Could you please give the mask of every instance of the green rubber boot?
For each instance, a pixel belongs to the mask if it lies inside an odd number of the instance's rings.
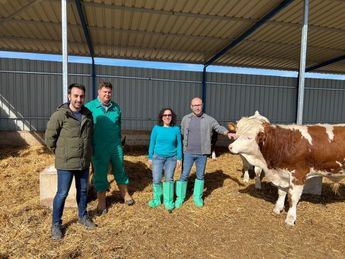
[[[173,199],[174,199],[174,182],[163,182],[163,199],[165,208],[171,213],[172,211],[175,207]]]
[[[153,199],[148,202],[148,205],[152,208],[154,208],[162,204],[162,199],[163,195],[162,190],[162,183],[158,183],[160,184],[153,184]]]
[[[176,195],[177,197],[175,203],[175,208],[180,208],[182,205],[185,199],[186,195],[187,185],[187,181],[176,181]]]
[[[194,203],[196,207],[203,207],[204,203],[203,202],[203,198],[202,200],[204,185],[204,180],[200,180],[196,179],[195,182],[194,186],[193,199]]]

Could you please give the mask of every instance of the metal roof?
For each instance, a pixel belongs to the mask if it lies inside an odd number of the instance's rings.
[[[81,3],[87,22],[95,57],[106,57],[173,62],[199,63],[204,64],[214,55],[253,26],[263,17],[283,2],[282,0],[116,0],[86,0]],[[291,70],[298,70],[299,64],[301,31],[303,22],[303,0],[294,0],[274,15],[255,31],[211,64]],[[61,0],[0,0],[0,50],[4,50],[47,53],[61,53]],[[345,73],[345,56],[345,1],[335,0],[310,0],[307,54],[307,68],[339,57],[338,62],[318,68],[314,71]],[[88,56],[90,53],[76,5],[77,1],[68,1],[68,54]]]

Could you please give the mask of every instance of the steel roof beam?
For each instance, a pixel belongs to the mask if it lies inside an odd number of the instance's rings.
[[[231,17],[224,16],[208,15],[203,15],[199,18],[204,18],[213,19],[218,19],[230,21],[237,21],[244,22],[253,23],[258,21],[258,19],[247,18]],[[308,25],[308,31],[319,32],[326,32],[345,33],[345,29],[341,28],[337,28],[326,26],[314,25],[310,24],[312,25]],[[17,19],[12,17],[7,20],[10,22],[22,23],[31,24],[39,24],[56,25],[60,26],[60,23],[56,22],[48,21],[39,21],[31,20]],[[274,21],[267,21],[266,24],[273,25],[281,26],[291,28],[301,28],[301,23],[292,22]],[[89,29],[102,30],[111,30],[114,28],[108,28],[88,25]],[[68,26],[80,26],[75,24],[68,24]],[[83,6],[90,5],[84,2],[83,1]],[[198,14],[190,14],[197,18]],[[1,21],[8,18],[0,19],[0,25]],[[120,30],[115,28],[113,29]],[[184,13],[187,14],[189,13]],[[202,37],[204,36],[199,36]]]
[[[94,49],[89,31],[87,20],[83,8],[81,1],[82,0],[75,0],[75,2],[78,12],[79,16],[82,26],[85,38],[86,39],[90,54],[90,55],[92,59],[92,65],[91,63],[92,69],[92,81],[93,89],[92,87],[93,98],[97,97],[96,96],[96,73],[94,57]]]
[[[246,38],[253,33],[271,18],[283,9],[293,2],[293,0],[283,0],[277,7],[272,10],[258,21],[240,36],[214,55],[214,56],[209,59],[204,65],[207,66],[211,65],[213,62],[219,58],[229,50],[234,47],[241,42]]]
[[[173,50],[169,49],[144,47],[128,45],[115,46],[110,44],[101,44],[97,45],[100,50],[103,48],[107,48],[111,47],[115,49],[128,49],[133,52],[134,51],[144,51],[148,52],[149,51],[153,52],[154,51],[159,52],[159,51],[163,52],[167,52],[171,53],[175,52],[184,55],[190,54],[195,55],[203,56],[204,52],[200,51],[194,51],[192,52],[188,50]],[[28,46],[31,43],[35,44],[44,43],[50,45],[55,44],[60,47],[60,42],[59,40],[55,40],[40,38],[41,39],[32,38],[16,37],[10,36],[6,36],[4,37],[0,37],[0,41],[4,41],[4,40],[17,42],[24,45],[25,45],[26,42]],[[73,41],[69,41],[70,46],[73,48],[79,48],[85,42]],[[11,45],[13,45],[12,42]],[[84,52],[83,55],[85,55]]]
[[[82,26],[85,38],[87,42],[88,47],[90,52],[90,55],[93,59],[94,55],[94,50],[88,26],[85,14],[83,10],[82,4],[80,0],[75,0],[75,2],[78,12],[79,16]]]
[[[322,67],[332,64],[336,63],[340,61],[345,60],[345,55],[341,55],[343,56],[336,57],[332,59],[325,61],[315,65],[307,67],[306,70],[306,72],[311,72],[309,71],[315,70]]]
[[[229,38],[223,37],[207,36],[178,33],[155,32],[155,31],[125,29],[115,28],[113,27],[109,28],[96,26],[92,26],[88,25],[89,31],[98,30],[104,32],[120,33],[122,32],[127,33],[131,33],[147,35],[159,36],[168,37],[181,37],[193,39],[198,40],[209,40],[207,39],[216,40],[224,40]],[[37,21],[18,19],[11,19],[10,22],[13,23],[28,25],[35,25],[61,26],[61,23],[49,21]],[[339,34],[345,34],[345,29],[324,27],[308,25],[308,31],[319,32],[333,32]],[[279,45],[283,44],[288,45],[297,45],[295,44],[279,43],[275,43],[263,41],[258,41],[247,39],[245,39],[251,42],[259,43],[261,42],[265,44],[275,44]],[[279,22],[282,26],[286,25],[288,27],[295,27],[299,29],[301,26],[300,24],[296,24]],[[69,28],[80,28],[80,25],[76,24],[71,24],[67,24]],[[338,49],[326,48],[319,48],[324,49],[336,50]],[[229,39],[234,40],[235,39]]]
[[[40,0],[33,0],[35,1],[31,1],[21,7],[17,10],[12,13],[8,16],[4,18],[0,19],[0,25],[1,25],[6,22],[12,20],[13,17],[19,14],[24,11],[29,7],[36,3],[42,1]]]
[[[89,7],[100,8],[116,10],[120,10],[130,12],[148,13],[155,14],[171,16],[180,16],[196,18],[207,19],[212,19],[229,20],[236,21],[247,22],[251,23],[256,21],[256,19],[252,18],[245,18],[241,17],[213,15],[207,14],[194,13],[181,11],[176,11],[160,10],[142,7],[138,7],[119,5],[101,3],[97,3],[85,2],[84,5]]]
[[[160,10],[150,8],[140,7],[127,6],[111,4],[98,3],[84,2],[84,6],[97,8],[101,8],[113,10],[132,12],[154,14],[172,16],[178,16],[195,18],[204,19],[210,19],[223,21],[246,22],[250,24],[258,22],[259,20],[255,18],[247,17],[225,16],[214,14],[206,14],[198,13],[186,12],[182,10],[178,11]],[[301,24],[297,23],[289,22],[289,23],[281,21],[268,21],[268,23],[282,26],[295,27],[297,26],[299,28]]]
[[[124,50],[137,53],[142,51],[147,52],[158,52],[157,56],[162,56],[171,55],[172,53],[176,53],[183,56],[188,54],[192,55],[197,55],[198,57],[194,63],[198,64],[202,64],[206,54],[202,51],[191,51],[178,49],[178,50],[145,47],[141,47],[129,45],[122,46],[116,46],[108,44],[99,44],[98,47],[99,53],[105,48],[113,47],[115,49],[124,49]],[[37,44],[45,44],[50,47],[57,48],[55,47],[60,47],[60,42],[57,40],[45,39],[43,38],[39,39],[8,36],[0,37],[0,42],[4,41],[8,41],[10,42],[6,45],[13,46],[16,44],[21,44],[29,47],[24,51],[32,52],[30,51],[38,52],[34,49],[29,50],[30,46]],[[294,59],[283,58],[285,59],[264,55],[266,56],[255,55],[255,57],[260,58],[268,58],[272,59],[276,61],[282,60],[287,62],[294,63]],[[70,48],[75,49],[79,49],[83,42],[77,41],[69,41]],[[239,59],[252,57],[250,55],[242,54],[235,54],[228,58],[234,58]],[[189,62],[188,56],[187,59],[181,60],[175,60],[172,62],[178,62],[182,63]],[[48,53],[57,53],[59,52],[49,50],[41,52]],[[80,52],[80,53],[74,55],[87,55],[87,53]],[[124,58],[119,56],[109,56],[115,58]],[[5,50],[13,51],[13,48],[8,48]],[[274,69],[274,67],[264,67],[270,69]],[[158,59],[164,61],[164,58]],[[109,57],[108,55],[103,57]]]
[[[132,33],[137,34],[157,36],[164,37],[175,37],[182,38],[180,37],[189,38],[193,40],[220,40],[222,41],[228,39],[225,37],[219,37],[209,36],[195,35],[179,33],[174,33],[158,32],[145,30],[131,29],[123,29],[111,27],[109,28],[104,27],[92,26],[88,25],[89,31],[99,31],[113,33]],[[14,23],[26,25],[33,25],[37,26],[41,25],[56,26],[56,27],[61,26],[61,23],[48,21],[47,22],[23,20],[14,19],[10,22]],[[69,28],[78,29],[80,28],[80,25],[76,24],[71,24],[71,23],[67,25]]]

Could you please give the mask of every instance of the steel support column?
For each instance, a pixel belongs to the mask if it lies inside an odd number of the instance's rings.
[[[93,99],[96,98],[97,94],[96,96],[96,69],[95,64],[94,57],[92,57],[92,97]]]
[[[62,50],[63,60],[62,65],[63,69],[63,103],[67,102],[68,77],[68,54],[67,35],[67,0],[61,0],[61,10],[62,38]]]
[[[203,112],[206,112],[206,85],[207,87],[206,83],[207,77],[206,67],[205,65],[203,69],[202,80],[202,96],[203,108]]]
[[[302,124],[303,120],[304,95],[305,87],[304,89],[305,81],[305,68],[306,62],[307,42],[308,26],[309,4],[309,0],[304,0],[304,19],[301,37],[301,45],[300,60],[300,64],[298,80],[298,86],[297,107],[297,114],[296,123],[298,124]]]

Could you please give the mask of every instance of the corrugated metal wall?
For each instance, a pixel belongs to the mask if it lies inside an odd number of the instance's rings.
[[[307,124],[308,123],[322,122],[333,123],[345,123],[345,81],[335,80],[314,79],[310,79],[306,81],[305,88],[305,100],[304,109],[305,109],[303,121]]]
[[[47,122],[51,114],[62,102],[62,88],[61,63],[55,62],[35,61],[15,59],[0,59],[0,130],[44,130]],[[83,64],[69,64],[69,70],[71,74],[69,77],[70,82],[78,82],[88,86],[91,85],[91,78],[86,74],[90,73],[90,66]],[[88,89],[87,95],[91,97],[91,89]]]
[[[271,122],[280,123],[291,123],[295,121],[296,107],[296,86],[297,82],[295,78],[274,77],[270,76],[244,75],[234,74],[209,73],[207,77],[207,99],[206,97],[207,112],[217,118],[220,122],[224,123],[230,120],[232,121],[237,120],[243,116],[253,115],[257,109],[263,115],[270,119]]]
[[[155,123],[157,114],[160,109],[167,106],[172,107],[178,115],[178,121],[184,115],[190,112],[189,104],[192,97],[201,96],[201,72],[177,71],[123,67],[97,66],[97,81],[104,79],[110,80],[114,84],[113,99],[121,105],[123,116],[123,129],[130,130],[150,130]],[[62,91],[61,62],[35,61],[15,59],[0,59],[0,130],[44,130],[47,122],[51,114],[62,101]],[[206,107],[207,113],[214,117],[223,124],[228,121],[237,120],[241,117],[251,115],[257,110],[275,123],[291,123],[295,122],[296,106],[296,91],[297,79],[293,78],[215,73],[207,73],[207,92]],[[345,81],[331,80],[306,79],[304,123],[326,122],[331,123],[344,122]],[[87,85],[87,101],[92,97],[92,91],[91,66],[87,64],[69,64],[69,83],[77,82]]]
[[[111,81],[113,85],[113,99],[119,104],[122,109],[123,125],[123,129],[136,130],[150,130],[156,121],[159,110],[165,107],[171,107],[178,116],[179,121],[182,115],[189,112],[189,102],[192,97],[201,95],[201,90],[200,73],[194,72],[160,70],[136,68],[113,67],[105,66],[98,66],[97,72],[99,80],[105,79]]]

